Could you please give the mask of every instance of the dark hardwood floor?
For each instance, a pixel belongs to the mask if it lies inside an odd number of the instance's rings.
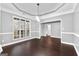
[[[3,47],[3,51],[2,54],[8,53],[6,54],[9,56],[77,56],[77,54],[73,46],[71,45],[61,43],[61,39],[57,38],[55,38],[47,36],[46,37],[42,36],[40,39],[36,38],[23,42],[12,45],[7,46]]]

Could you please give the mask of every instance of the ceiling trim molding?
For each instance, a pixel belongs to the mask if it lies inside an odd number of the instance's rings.
[[[65,5],[65,3],[63,3],[63,4],[59,6],[54,10],[44,14],[38,15],[41,16],[45,15],[55,12]]]
[[[40,17],[40,19],[45,20],[43,19],[48,19],[54,17],[63,15],[67,14],[74,13],[74,10],[68,10],[70,11],[59,13],[58,13],[46,18],[47,17],[43,18]]]
[[[74,13],[75,9],[77,5],[76,3],[72,10],[66,12],[60,13],[55,14],[47,18],[41,18],[40,16],[40,19],[46,19],[58,16],[71,13]],[[10,13],[22,16],[23,17],[27,17],[24,15],[20,14],[16,12],[14,12],[10,10],[8,10],[4,8],[0,8],[0,11],[4,11]],[[30,16],[29,14],[28,16]],[[27,14],[26,13],[26,15],[27,15]]]
[[[32,16],[35,16],[31,14],[20,9],[13,3],[11,4],[19,11],[23,13],[25,13]]]
[[[56,8],[55,9],[55,10],[42,14],[41,14],[37,16],[42,16],[48,14],[55,12],[65,5],[65,3],[63,3],[63,4],[59,6]],[[31,16],[36,16],[38,15],[34,15],[23,10],[22,10],[15,5],[15,3],[12,3],[13,6],[20,11],[20,12],[25,13]]]
[[[14,14],[20,17],[28,19],[27,18],[30,20],[34,20],[28,17],[29,15],[28,16],[26,15],[21,14],[10,10],[3,8],[1,8],[0,11],[3,11],[9,13]],[[30,15],[30,17],[31,17],[31,16]]]
[[[25,16],[23,15],[22,15],[16,12],[3,8],[1,9],[0,10],[2,11],[13,14],[23,17]]]

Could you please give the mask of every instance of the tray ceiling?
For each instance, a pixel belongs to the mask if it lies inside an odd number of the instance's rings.
[[[34,16],[38,14],[37,11],[37,4],[35,3],[13,3],[14,6],[20,11],[28,14]],[[43,15],[51,13],[56,11],[61,7],[63,6],[63,3],[40,3],[39,8],[39,15]]]

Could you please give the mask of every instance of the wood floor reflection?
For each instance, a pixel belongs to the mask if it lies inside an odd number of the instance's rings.
[[[9,56],[77,56],[77,54],[73,46],[71,45],[61,43],[61,39],[57,38],[55,38],[47,36],[46,37],[42,36],[40,39],[36,38],[23,42],[12,45],[7,46],[3,47],[3,51],[2,54],[8,53],[6,54]]]

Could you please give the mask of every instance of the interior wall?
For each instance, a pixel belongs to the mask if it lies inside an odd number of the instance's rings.
[[[39,34],[40,32],[40,23],[39,22],[35,20],[31,20],[31,37],[36,37],[34,38],[38,37],[37,38],[41,35]]]
[[[21,19],[21,17],[15,14],[10,13],[3,11],[1,13],[1,17],[2,17],[1,21],[2,25],[1,23],[2,29],[1,27],[2,31],[0,32],[4,33],[6,33],[1,35],[2,38],[0,38],[1,39],[3,40],[1,41],[3,45],[4,44],[9,43],[17,41],[19,41],[21,39],[17,40],[19,39],[14,40],[13,35],[13,21],[12,17],[15,16],[20,17]],[[38,33],[39,29],[39,25],[37,24],[40,24],[36,21],[31,20],[31,29],[30,27],[31,31],[31,37],[38,36],[39,36],[39,31]],[[28,37],[28,39],[29,39],[29,38]]]
[[[13,24],[12,26],[13,22],[12,19],[13,21],[12,17],[14,16],[18,16],[16,15],[2,11],[1,17],[2,17],[1,21],[2,19],[2,33],[4,33],[2,36],[2,44],[9,43],[14,41],[13,38],[13,33],[12,35],[13,31]]]
[[[74,43],[79,53],[79,3],[78,3],[75,10],[74,15],[74,22],[73,20],[74,28],[74,32],[76,35],[74,37]]]
[[[62,20],[62,40],[63,42],[72,43],[74,42],[73,35],[72,36],[73,28],[73,13],[69,13],[71,14],[66,14],[61,16]],[[63,33],[64,32],[66,33]]]
[[[42,18],[41,23],[47,22],[50,21],[51,22],[52,21],[61,20],[61,24],[62,24],[61,28],[62,32],[73,32],[73,24],[72,26],[73,22],[72,24],[73,20],[73,13],[69,13],[67,14],[61,15],[54,17],[43,19]],[[64,42],[73,43],[73,39],[74,41],[73,36],[72,34],[62,33],[62,41]]]
[[[74,32],[78,34],[79,34],[79,26],[78,28],[79,22],[79,4],[78,4],[75,10],[74,15]]]
[[[40,22],[45,22],[54,20],[55,21],[57,19],[62,19],[62,41],[67,43],[71,43],[75,44],[76,47],[79,52],[79,26],[78,28],[79,22],[79,4],[77,4],[76,8],[74,13],[70,13],[59,16],[49,18],[45,19],[44,19]],[[78,35],[71,34],[74,33]]]
[[[76,47],[79,52],[79,27],[78,26],[79,25],[79,4],[77,5],[74,13],[68,13],[68,14],[65,14],[60,16],[52,17],[51,18],[44,19],[41,22],[47,22],[47,21],[52,21],[53,20],[55,21],[56,19],[62,19],[62,41],[67,43],[72,43],[75,44]],[[75,33],[75,34],[72,34],[72,33]],[[77,34],[76,36],[75,34]],[[54,19],[55,19],[55,20]]]
[[[62,32],[73,32],[73,28],[72,23],[73,25],[73,13],[69,13],[71,14],[66,14],[61,16],[62,20]]]
[[[0,11],[0,34],[1,32],[1,9]],[[0,45],[1,43],[1,39],[2,41],[1,37],[1,33],[0,36]]]

